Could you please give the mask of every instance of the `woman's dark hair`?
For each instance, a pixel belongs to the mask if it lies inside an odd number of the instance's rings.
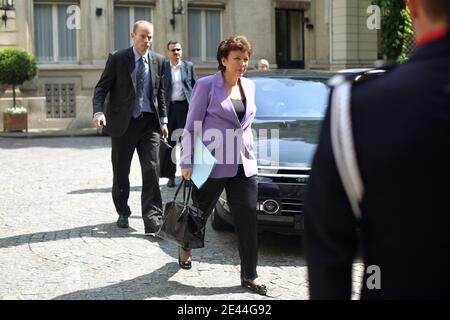
[[[225,66],[222,63],[222,58],[228,58],[230,52],[238,50],[242,52],[247,52],[250,56],[252,53],[252,47],[250,43],[245,36],[231,36],[221,42],[218,48],[217,56],[217,60],[219,64],[218,70],[222,71],[225,70]]]

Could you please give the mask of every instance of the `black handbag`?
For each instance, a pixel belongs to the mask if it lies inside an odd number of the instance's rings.
[[[176,170],[176,166],[172,162],[171,155],[173,148],[168,142],[162,139],[160,140],[159,159],[159,173],[161,178],[171,178],[175,177]]]
[[[175,194],[173,201],[166,203],[162,219],[162,225],[156,236],[170,241],[186,249],[204,248],[205,229],[206,223],[203,212],[199,208],[189,204],[192,191],[192,185],[191,181],[182,180]],[[176,201],[176,199],[182,186],[184,187],[183,192],[183,202]],[[186,193],[187,188],[188,189],[187,196]]]

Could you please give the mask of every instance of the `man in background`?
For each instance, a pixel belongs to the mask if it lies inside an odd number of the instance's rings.
[[[182,60],[183,53],[181,44],[177,41],[170,41],[167,45],[168,55],[169,59],[165,63],[165,102],[168,109],[169,144],[174,148],[182,133],[181,131],[179,137],[172,136],[175,130],[184,128],[186,121],[192,91],[196,81],[196,75],[194,67],[191,61]],[[170,161],[170,157],[165,157],[170,163],[160,165],[164,168],[168,168],[167,172],[163,173],[169,178],[167,185],[169,187],[175,187],[176,162]]]
[[[256,67],[257,70],[264,70],[262,71],[268,70],[270,69],[269,62],[265,59],[260,59],[257,64]]]

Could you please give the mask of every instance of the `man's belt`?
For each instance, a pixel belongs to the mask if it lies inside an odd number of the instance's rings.
[[[176,104],[187,103],[187,100],[185,99],[183,100],[179,100],[171,101],[172,104]]]

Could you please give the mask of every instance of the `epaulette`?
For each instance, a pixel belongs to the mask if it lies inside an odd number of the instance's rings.
[[[395,68],[395,64],[388,63],[381,65],[375,65],[375,68],[365,69],[351,69],[343,70],[328,81],[328,84],[332,89],[330,97],[330,106],[331,110],[330,117],[330,125],[331,143],[336,165],[345,191],[348,197],[352,210],[357,221],[361,220],[361,209],[360,205],[364,194],[364,187],[356,155],[353,135],[353,131],[351,115],[351,106],[352,88],[360,83],[376,78]]]
[[[375,70],[376,69],[384,70],[387,72],[392,70],[399,65],[394,61],[387,61],[379,60],[374,63]]]
[[[350,80],[347,74],[337,74],[332,77],[327,81],[327,85],[332,88],[333,88],[337,87]]]
[[[394,62],[384,62],[380,63],[376,62],[374,68],[360,69],[351,69],[345,70],[341,72],[329,79],[327,83],[330,87],[335,87],[347,82],[354,84],[358,84],[364,82],[368,80],[374,79],[379,77],[394,69],[398,65]]]

